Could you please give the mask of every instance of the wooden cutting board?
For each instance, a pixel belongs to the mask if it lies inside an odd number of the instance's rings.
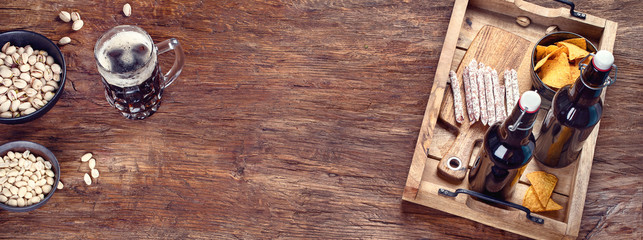
[[[473,58],[498,72],[500,85],[504,85],[503,72],[507,69],[517,69],[521,93],[531,88],[530,81],[524,79],[530,77],[528,70],[522,69],[530,66],[529,58],[525,57],[533,47],[531,42],[510,32],[491,26],[484,26],[478,33],[469,47],[456,71],[461,88],[462,105],[465,110],[463,114],[465,119],[461,125],[455,121],[453,102],[453,93],[450,88],[445,94],[440,110],[439,119],[444,123],[450,125],[450,129],[456,129],[456,139],[446,154],[443,155],[437,167],[441,177],[449,181],[458,182],[463,180],[466,175],[473,149],[477,141],[481,141],[488,126],[483,126],[481,122],[477,120],[474,124],[470,124],[466,107],[466,97],[462,81],[462,74],[464,67],[468,65]],[[455,160],[453,158],[459,159],[459,163]],[[479,153],[473,153],[476,157]]]

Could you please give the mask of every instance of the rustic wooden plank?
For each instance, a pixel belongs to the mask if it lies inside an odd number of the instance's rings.
[[[309,239],[313,238],[352,239],[522,239],[526,237],[400,199],[402,195],[448,25],[455,1],[353,1],[282,1],[278,0],[196,1],[129,1],[134,11],[128,19],[120,13],[123,1],[35,1],[2,1],[0,32],[15,29],[33,30],[55,40],[68,35],[73,43],[61,48],[68,62],[68,82],[60,102],[42,119],[16,126],[0,125],[0,143],[15,140],[31,140],[47,146],[60,158],[64,187],[41,209],[26,213],[0,212],[0,239]],[[636,17],[643,8],[643,2],[636,0],[576,2],[578,10],[619,23],[613,50],[619,70],[618,82],[609,88],[582,215],[579,239],[641,239],[643,192],[641,187],[640,142],[633,134],[643,131],[640,112],[643,68],[639,47],[641,27]],[[158,113],[144,121],[127,121],[106,103],[91,52],[100,33],[118,24],[134,24],[146,29],[156,41],[176,36],[187,51],[186,67],[177,81],[164,92],[164,101]],[[85,186],[81,177],[89,168],[77,160],[86,150],[96,153],[101,176],[93,186]],[[78,33],[56,18],[58,10],[79,11],[86,24]],[[562,5],[549,0],[528,0],[536,4],[556,8]],[[160,58],[165,70],[171,63],[172,55]],[[429,149],[441,140],[436,130]]]
[[[437,192],[440,187],[434,184],[428,182],[423,184],[418,194],[418,197],[414,202],[427,206],[435,208],[441,208],[446,212],[460,216],[480,222],[484,222],[489,225],[533,238],[559,239],[563,236],[567,225],[557,221],[546,220],[543,225],[539,225],[526,219],[524,212],[510,210],[506,210],[495,207],[473,200],[465,195],[460,195],[455,199],[437,195]],[[469,207],[460,207],[464,204]]]
[[[573,186],[573,189],[570,196],[572,200],[569,205],[570,212],[569,213],[570,220],[567,232],[568,235],[577,236],[580,230],[581,220],[583,212],[591,170],[591,168],[587,169],[578,168],[578,170],[574,173],[577,179]],[[596,143],[600,126],[600,121],[594,128],[594,129],[584,144],[583,149],[577,161],[579,165],[586,165],[591,166],[593,162]],[[599,49],[603,50],[612,51],[614,44],[617,27],[617,23],[610,21],[606,21],[603,37],[599,45]],[[602,92],[601,97],[605,100],[606,90]]]
[[[522,222],[529,221],[524,218],[524,214],[516,210],[509,211],[490,206],[486,204],[461,195],[455,198],[448,198],[437,195],[437,189],[444,188],[451,190],[468,187],[468,181],[456,182],[446,181],[439,176],[437,168],[439,161],[435,160],[428,160],[423,173],[423,182],[422,187],[426,187],[425,192],[418,193],[424,195],[419,195],[413,202],[427,206],[438,208],[443,211],[469,219],[480,221],[484,220],[486,224],[491,225],[527,236],[539,236],[540,231],[549,231],[553,225],[555,230],[551,233],[559,238],[564,235],[567,227],[567,212],[569,208],[565,207],[563,210],[539,213],[535,214],[544,218],[548,223],[543,227],[533,228],[533,225],[527,224],[522,227],[511,226],[514,221]],[[526,192],[529,184],[519,183],[516,187],[515,192],[511,198],[505,200],[518,204],[522,204],[523,197]],[[563,206],[567,206],[570,197],[555,193],[551,196],[555,201]],[[493,221],[487,221],[487,216],[497,216]],[[547,235],[540,235],[541,239]]]
[[[515,21],[515,17],[506,15],[498,10],[490,11],[480,8],[476,5],[472,5],[465,15],[465,24],[462,29],[460,37],[458,40],[458,47],[464,47],[470,45],[479,30],[485,26],[493,26],[508,31],[532,42],[537,42],[537,40],[543,37],[546,29],[548,26],[541,25],[536,22],[525,28],[519,25]]]
[[[583,20],[571,16],[569,10],[565,5],[559,4],[554,8],[543,7],[533,3],[522,0],[489,1],[479,0],[473,0],[471,5],[490,11],[496,12],[511,17],[515,21],[515,17],[520,16],[525,16],[531,19],[531,23],[537,23],[545,28],[551,25],[557,25],[561,30],[581,33],[589,39],[599,39],[602,34],[602,31],[605,25],[605,19],[597,16],[589,15]]]
[[[434,131],[433,140],[434,143],[430,145],[428,152],[428,156],[432,158],[438,159],[438,160],[442,158],[444,153],[446,153],[452,145],[455,140],[457,132],[449,125],[445,123],[438,122]]]
[[[456,0],[452,10],[451,20],[448,25],[447,34],[450,37],[444,41],[431,91],[420,130],[420,134],[417,141],[415,151],[407,179],[404,196],[405,199],[413,199],[417,193],[421,182],[423,169],[429,153],[428,151],[438,117],[439,111],[430,111],[437,108],[438,110],[443,98],[449,71],[456,47],[456,41],[468,2],[467,0]]]

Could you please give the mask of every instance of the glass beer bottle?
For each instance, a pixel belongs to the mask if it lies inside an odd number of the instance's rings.
[[[502,124],[498,123],[494,124],[487,130],[483,140],[483,144],[480,150],[479,156],[469,174],[469,188],[474,191],[482,193],[500,199],[508,199],[513,193],[514,188],[526,166],[531,159],[533,151],[535,147],[535,141],[532,130],[541,102],[540,96],[535,91],[526,91],[521,97],[510,115]]]
[[[602,101],[600,97],[602,88],[614,82],[607,77],[613,66],[614,58],[610,52],[602,50],[596,53],[589,65],[581,65],[581,74],[574,84],[565,86],[557,92],[552,100],[552,106],[543,121],[539,136],[536,143],[535,159],[547,166],[557,168],[568,166],[576,160],[582,148],[584,141],[588,138],[594,127],[599,121],[602,115]]]

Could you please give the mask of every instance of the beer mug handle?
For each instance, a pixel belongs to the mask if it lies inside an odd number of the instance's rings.
[[[172,67],[164,76],[164,82],[162,88],[168,87],[180,74],[184,65],[185,56],[182,48],[177,39],[173,38],[169,39],[161,42],[156,45],[158,49],[158,55],[162,54],[171,50],[174,50],[175,54],[175,59],[174,63]]]

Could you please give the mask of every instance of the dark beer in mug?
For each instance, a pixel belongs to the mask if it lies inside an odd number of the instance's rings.
[[[124,25],[115,27],[103,35],[96,44],[95,52],[98,68],[105,90],[106,99],[111,105],[120,111],[123,116],[130,119],[143,119],[151,115],[158,110],[164,88],[170,84],[180,73],[183,63],[183,53],[176,39],[171,39],[155,45],[149,35],[143,30],[137,27]],[[158,64],[157,55],[175,48],[177,58],[173,67],[168,74],[169,78],[162,74]]]

